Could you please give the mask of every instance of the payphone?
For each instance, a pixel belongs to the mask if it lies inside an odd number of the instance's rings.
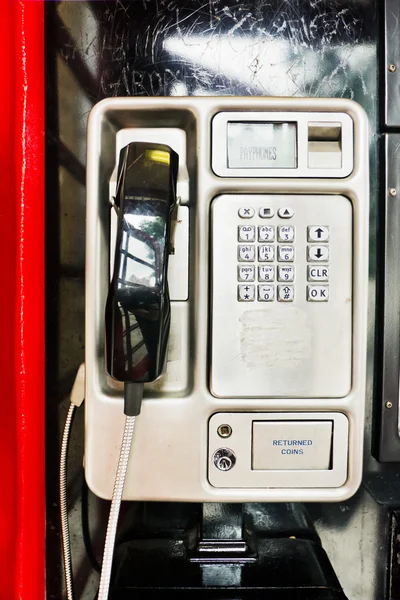
[[[162,242],[169,253],[168,275],[171,316],[169,339],[163,374],[154,383],[144,383],[144,399],[133,442],[123,498],[128,499],[213,502],[280,501],[340,501],[354,494],[361,480],[366,368],[369,197],[367,118],[355,102],[338,99],[226,98],[109,98],[97,104],[90,115],[88,137],[86,283],[86,414],[85,475],[92,492],[106,499],[111,497],[123,427],[123,378],[106,366],[105,313],[116,248],[122,249],[115,202],[121,165],[131,155],[130,169],[139,169],[136,184],[130,191],[132,203],[142,203],[150,186],[171,181],[162,175],[175,171],[177,206],[171,213],[171,231],[164,230]],[[154,282],[154,223],[148,231],[136,236],[134,244],[126,231],[124,254],[141,265],[143,280]],[[130,326],[119,323],[120,361],[129,361]],[[142,356],[152,351],[150,341],[136,340]],[[146,154],[147,168],[135,161]]]

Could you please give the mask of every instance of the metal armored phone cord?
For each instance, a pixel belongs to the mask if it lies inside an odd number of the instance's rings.
[[[59,486],[60,508],[61,532],[63,556],[64,571],[67,600],[74,600],[74,595],[72,565],[70,541],[68,518],[67,489],[67,470],[68,448],[72,424],[76,409],[82,404],[84,397],[84,389],[85,369],[84,364],[81,364],[78,370],[72,390],[70,399],[71,403],[69,407],[64,427],[61,445],[59,472]]]
[[[141,403],[143,394],[143,384],[135,383],[125,383],[124,390],[124,411],[126,416],[123,436],[113,491],[111,505],[108,522],[102,564],[98,600],[108,600],[114,550],[116,534],[120,510],[133,436],[136,417],[140,412]]]

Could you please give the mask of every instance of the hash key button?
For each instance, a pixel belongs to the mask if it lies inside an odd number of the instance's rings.
[[[307,246],[307,258],[308,262],[325,262],[329,260],[329,250],[328,246],[314,245],[316,246]]]
[[[329,286],[307,286],[307,302],[327,302],[329,299]]]
[[[281,302],[293,302],[294,298],[294,286],[292,285],[278,285],[278,301]]]

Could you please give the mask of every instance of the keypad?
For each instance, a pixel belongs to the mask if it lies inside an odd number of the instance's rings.
[[[282,219],[292,219],[296,212],[290,207],[282,207],[276,210],[278,219],[260,224],[260,219],[269,219],[275,216],[275,210],[267,206],[256,210],[251,207],[243,207],[238,210],[238,216],[242,219],[255,219],[250,221],[238,223],[237,234],[238,247],[237,252],[237,297],[239,302],[271,302],[294,303],[300,291],[296,288],[302,283],[301,296],[308,302],[329,302],[329,291],[330,231],[327,225],[311,224],[304,228],[298,228],[294,218],[291,223],[279,221]],[[300,250],[296,247],[300,243],[302,249],[306,248],[306,273],[298,272],[299,268],[296,264],[296,255]]]

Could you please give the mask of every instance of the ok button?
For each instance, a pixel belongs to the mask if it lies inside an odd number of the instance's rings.
[[[307,286],[307,302],[327,302],[329,299],[329,286]]]

